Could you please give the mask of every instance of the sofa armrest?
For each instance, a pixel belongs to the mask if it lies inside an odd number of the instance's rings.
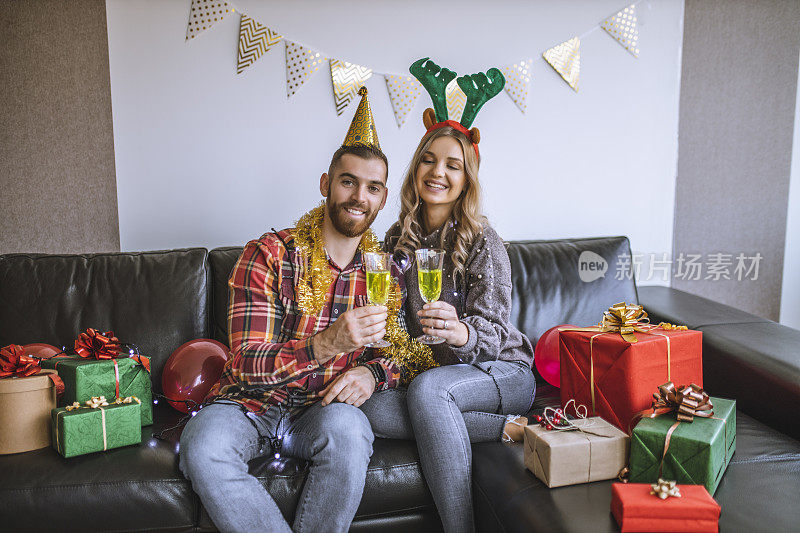
[[[697,329],[702,326],[713,324],[725,324],[763,322],[769,322],[768,320],[735,308],[692,294],[672,288],[661,286],[638,286],[639,302],[650,317],[651,323],[657,324],[662,321],[687,326],[692,329]]]
[[[665,287],[639,287],[639,301],[655,323],[662,321],[686,325],[703,333],[703,368],[704,388],[712,395],[736,399],[738,408],[753,417],[795,438],[800,440],[800,425],[795,422],[800,406],[800,331],[776,323],[716,302],[678,290]]]

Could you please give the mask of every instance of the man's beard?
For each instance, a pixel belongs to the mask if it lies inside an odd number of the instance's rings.
[[[367,231],[377,216],[379,210],[370,211],[366,205],[361,205],[356,202],[340,203],[333,203],[329,197],[326,203],[327,207],[327,212],[334,228],[343,235],[349,238],[358,237]],[[351,219],[344,213],[347,208],[365,210],[365,216],[362,222],[358,222]]]

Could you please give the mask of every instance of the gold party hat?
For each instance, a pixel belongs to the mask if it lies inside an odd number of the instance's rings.
[[[355,114],[343,143],[344,146],[351,146],[359,144],[372,146],[380,150],[380,146],[369,101],[367,97],[367,88],[362,86],[357,93],[361,96],[361,100]]]

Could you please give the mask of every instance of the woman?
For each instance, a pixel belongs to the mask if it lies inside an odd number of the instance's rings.
[[[479,154],[464,126],[447,121],[428,128],[414,155],[401,189],[402,204],[399,221],[392,226],[385,237],[386,248],[397,260],[411,265],[406,272],[406,319],[409,332],[414,338],[424,333],[441,337],[446,342],[431,347],[439,367],[422,372],[412,381],[407,391],[398,388],[376,394],[361,407],[370,419],[376,436],[417,439],[422,468],[446,531],[461,532],[474,530],[471,484],[471,442],[521,440],[526,418],[505,415],[527,412],[533,402],[535,383],[532,371],[533,351],[529,340],[509,322],[511,303],[511,267],[503,242],[480,213]],[[440,248],[446,251],[440,300],[425,305],[416,286],[415,249]]]

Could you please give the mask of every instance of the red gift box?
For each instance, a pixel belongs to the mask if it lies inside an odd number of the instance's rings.
[[[646,332],[638,331],[633,334],[638,341],[633,343],[626,340],[617,332],[566,330],[560,331],[559,338],[561,397],[562,406],[571,399],[588,407],[591,416],[600,416],[626,433],[630,431],[629,425],[635,425],[635,416],[651,407],[654,392],[667,381],[684,384],[694,383],[702,387],[702,335],[701,331],[652,328]]]
[[[652,488],[650,484],[624,483],[613,483],[612,490],[611,512],[620,526],[622,532],[717,532],[721,508],[702,485],[677,485],[682,497],[669,497],[663,500],[651,493]]]

